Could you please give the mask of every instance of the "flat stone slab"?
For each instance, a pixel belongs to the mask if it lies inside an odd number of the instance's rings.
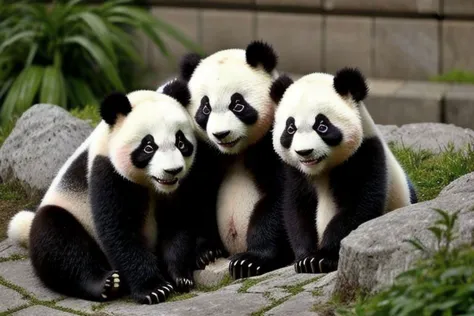
[[[127,316],[131,315],[142,316],[140,315],[187,316],[230,315],[240,316],[243,315],[248,315],[258,311],[270,304],[270,300],[266,298],[261,294],[253,293],[241,293],[238,295],[231,295],[224,291],[219,293],[207,293],[187,300],[154,305],[138,305],[134,303],[119,303],[107,306],[101,311],[115,315],[120,315]]]
[[[21,316],[70,316],[75,314],[73,314],[69,313],[39,305],[35,305],[37,306],[32,306],[14,313],[10,315]]]
[[[24,299],[22,295],[15,291],[4,286],[0,285],[0,313],[6,312],[15,308],[17,308],[28,303],[28,301]]]
[[[321,275],[315,274],[299,274],[295,273],[293,266],[292,266],[279,270],[282,273],[277,276],[279,277],[270,278],[266,280],[262,281],[248,289],[247,292],[260,293],[271,292],[274,288],[278,288],[291,287],[316,278],[321,277]],[[257,279],[262,278],[267,277],[264,275],[265,276],[253,277]],[[271,275],[267,276],[268,277],[271,277]]]
[[[272,309],[264,314],[265,315],[285,316],[290,315],[302,315],[304,316],[309,315],[313,316],[317,314],[311,311],[315,302],[314,298],[312,294],[308,292],[302,292],[292,297],[288,300],[282,304]]]
[[[0,243],[0,259],[3,259],[10,258],[13,256],[27,256],[28,254],[28,250],[22,247],[13,244],[7,239],[1,242]]]
[[[29,260],[16,260],[14,261],[9,261],[0,263],[0,276],[4,278],[8,282],[23,288],[24,290],[38,299],[48,301],[62,299],[64,297],[46,288],[34,273],[32,266]]]

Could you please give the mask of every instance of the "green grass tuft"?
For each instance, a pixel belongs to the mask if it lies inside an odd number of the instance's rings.
[[[87,121],[91,124],[92,127],[94,127],[102,120],[98,107],[93,105],[87,105],[82,108],[75,108],[70,110],[70,113],[74,116],[80,119]]]
[[[416,239],[408,240],[417,250],[422,251],[424,255],[422,259],[415,263],[414,267],[398,276],[393,285],[372,296],[360,296],[355,303],[348,307],[338,309],[338,315],[374,316],[391,315],[403,316],[468,315],[474,315],[474,242],[456,247],[452,247],[453,242],[457,237],[454,232],[454,227],[458,217],[458,212],[451,214],[438,209],[434,209],[441,217],[428,230],[433,234],[437,241],[436,245],[431,249]]]
[[[287,301],[289,297],[287,297],[276,300],[269,297],[269,293],[264,293],[264,296],[270,299],[272,302],[271,304],[264,307],[257,311],[252,313],[251,316],[262,316],[268,311],[280,305],[286,301]]]
[[[242,282],[242,286],[239,288],[238,293],[246,293],[248,289],[255,285],[264,281],[270,278],[272,276],[266,275],[268,276],[264,276],[256,278],[250,278],[246,279]]]
[[[28,258],[28,256],[18,254],[14,254],[12,255],[4,258],[0,258],[0,263],[4,262],[13,261],[23,260]]]
[[[17,119],[16,115],[0,125],[0,147],[2,146],[6,139],[8,137],[15,126]]]
[[[390,144],[392,151],[406,171],[414,185],[418,195],[419,201],[423,201],[430,200],[436,197],[443,188],[456,179],[464,175],[474,171],[474,147],[470,146],[464,151],[456,151],[453,145],[449,145],[444,151],[439,154],[435,154],[427,150],[414,150],[410,148],[405,148],[400,145],[394,145]]]
[[[302,282],[295,285],[289,286],[283,286],[282,288],[284,289],[293,296],[294,295],[298,294],[304,290],[304,286],[306,285],[314,282],[321,278],[321,276],[318,276]]]
[[[166,301],[167,302],[172,302],[181,301],[193,298],[197,296],[197,294],[191,292],[189,293],[176,293],[176,292],[172,294],[171,295]]]
[[[430,80],[436,82],[460,83],[463,83],[474,84],[474,73],[466,71],[455,69],[451,71],[443,74],[431,77]]]

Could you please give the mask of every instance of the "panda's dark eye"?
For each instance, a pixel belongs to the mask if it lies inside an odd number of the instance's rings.
[[[181,140],[178,142],[178,148],[181,150],[183,150],[185,147],[184,141],[183,143]]]
[[[245,107],[243,104],[237,103],[236,103],[233,108],[232,110],[235,112],[239,113],[243,111]]]
[[[154,152],[154,148],[150,145],[148,145],[144,147],[143,151],[148,154],[150,154]]]
[[[202,108],[202,111],[205,115],[209,115],[211,111],[209,107],[206,105]]]
[[[291,135],[295,133],[296,131],[296,129],[294,125],[292,124],[290,124],[287,129],[287,133]]]
[[[317,131],[324,134],[325,133],[327,132],[329,128],[327,127],[329,126],[325,125],[322,121],[317,128]]]

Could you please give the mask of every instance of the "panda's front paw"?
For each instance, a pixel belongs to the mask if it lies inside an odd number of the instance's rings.
[[[266,258],[262,256],[249,252],[245,252],[234,255],[230,259],[229,268],[229,272],[231,276],[235,279],[246,278],[255,276],[263,274],[271,270],[271,258]]]
[[[337,270],[338,261],[328,257],[324,257],[319,255],[311,255],[295,262],[294,267],[296,273],[328,273]]]
[[[228,256],[228,253],[222,247],[202,238],[197,244],[196,249],[196,269],[203,269],[209,264],[213,262],[219,258]]]
[[[156,286],[152,291],[145,291],[141,293],[134,295],[137,302],[141,304],[149,304],[149,305],[161,303],[166,301],[170,294],[174,292],[174,288],[170,282],[166,282]]]
[[[106,278],[104,282],[103,289],[101,295],[101,297],[104,301],[109,300],[116,297],[120,291],[121,290],[120,285],[120,276],[118,271],[112,271]]]
[[[193,280],[189,278],[178,278],[173,282],[175,282],[177,289],[178,292],[190,292],[190,290],[194,288],[195,284]]]

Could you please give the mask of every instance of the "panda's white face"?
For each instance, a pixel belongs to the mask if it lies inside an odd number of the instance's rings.
[[[188,109],[194,120],[195,127],[199,136],[204,140],[212,144],[224,154],[238,154],[262,138],[269,130],[273,121],[275,105],[269,96],[269,91],[272,81],[272,75],[263,69],[250,66],[246,61],[246,51],[241,49],[231,49],[218,52],[202,60],[194,71],[188,85],[191,93],[191,102]]]
[[[352,155],[360,146],[363,136],[363,129],[357,104],[349,97],[343,97],[336,92],[333,85],[333,76],[328,74],[316,73],[301,78],[289,86],[283,95],[275,113],[273,140],[274,149],[285,162],[297,168],[304,173],[310,176],[319,174],[340,164]]]
[[[131,181],[150,186],[163,193],[170,193],[176,190],[180,182],[187,174],[193,163],[196,149],[196,142],[190,117],[182,105],[168,95],[160,94],[153,91],[138,91],[128,95],[133,110],[127,115],[119,118],[113,127],[110,137],[109,155],[113,164],[118,172]]]

